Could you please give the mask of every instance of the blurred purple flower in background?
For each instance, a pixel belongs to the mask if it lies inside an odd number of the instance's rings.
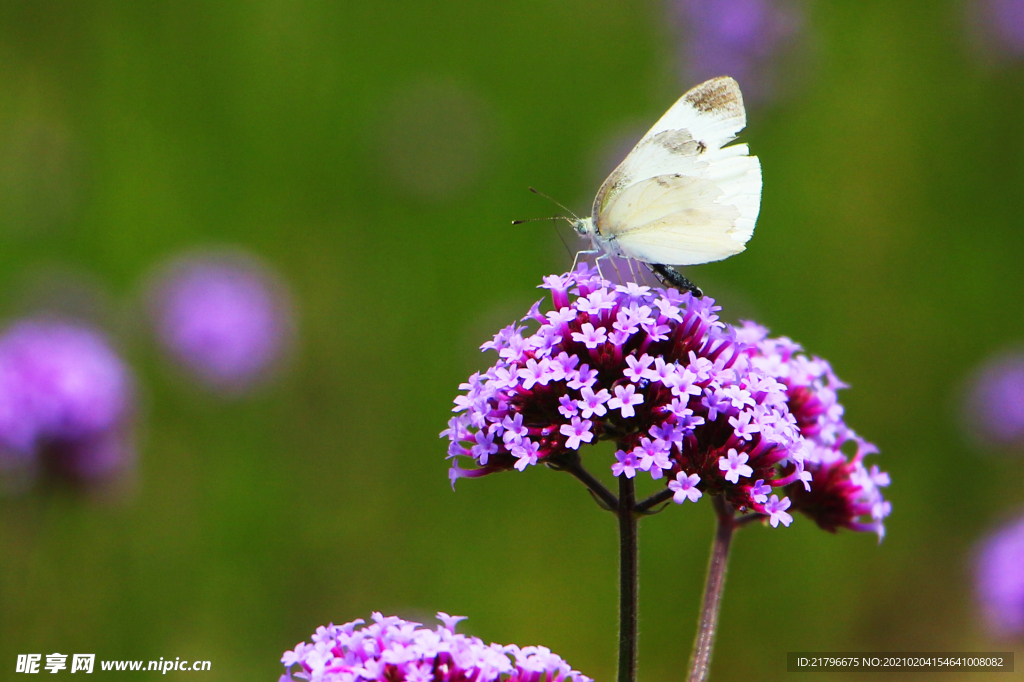
[[[500,679],[506,682],[563,682],[591,682],[589,678],[572,669],[565,661],[545,647],[487,644],[478,638],[454,633],[457,623],[465,618],[438,613],[437,618],[444,624],[433,629],[395,617],[372,613],[373,623],[357,629],[364,621],[360,619],[340,626],[332,625],[318,627],[311,644],[303,642],[283,655],[282,662],[287,670],[278,682],[291,682],[296,679],[318,682],[357,682],[361,680],[387,682],[402,680],[407,682],[493,682]],[[293,675],[291,668],[300,667]]]
[[[779,82],[779,58],[798,43],[803,22],[802,12],[796,3],[788,0],[675,0],[670,6],[682,40],[681,56],[687,87],[716,76],[730,75],[739,82],[748,104],[761,102],[774,96]]]
[[[1024,57],[1024,0],[975,0],[970,6],[971,15],[969,19],[975,34],[975,39],[978,49],[987,55],[1007,57],[1017,59]]]
[[[287,294],[281,281],[254,258],[237,254],[206,254],[180,257],[171,262],[157,278],[151,292],[151,304],[158,340],[170,355],[208,388],[226,394],[239,393],[251,388],[267,377],[283,357],[293,330],[293,319]]]
[[[1024,635],[1024,518],[1020,518],[989,535],[980,545],[975,564],[977,597],[987,626],[995,635],[1006,637]]]
[[[6,469],[45,467],[53,473],[76,480],[91,481],[103,479],[122,470],[134,458],[129,436],[133,399],[132,381],[127,368],[101,333],[80,323],[52,318],[40,318],[17,322],[0,335],[0,466]]]
[[[984,445],[1007,446],[1024,446],[1024,352],[998,354],[991,358],[975,372],[969,383],[966,411],[956,407],[963,416],[963,425],[969,438]]]

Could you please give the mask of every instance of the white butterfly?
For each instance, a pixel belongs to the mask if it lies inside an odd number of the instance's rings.
[[[741,252],[752,235],[759,210],[762,185],[760,164],[744,144],[726,146],[746,124],[746,116],[738,84],[731,77],[719,77],[698,85],[682,96],[652,127],[602,185],[592,206],[592,216],[571,221],[578,234],[589,236],[595,249],[586,253],[602,253],[599,257],[618,256],[646,263],[663,279],[701,295],[698,289],[668,266],[701,264],[721,260]]]

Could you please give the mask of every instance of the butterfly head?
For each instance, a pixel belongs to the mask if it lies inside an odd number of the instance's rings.
[[[576,218],[569,220],[569,222],[575,232],[581,236],[587,236],[593,234],[593,221],[591,217],[587,217],[583,218]]]

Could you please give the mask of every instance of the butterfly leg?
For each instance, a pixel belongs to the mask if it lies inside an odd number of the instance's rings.
[[[601,278],[607,280],[601,269],[601,261],[605,260],[612,263],[613,268],[619,277],[619,281],[621,282],[621,276],[619,273],[614,261],[608,252],[604,252],[594,259],[594,264]]]
[[[634,261],[631,259],[627,259],[627,264],[629,269],[629,273],[632,280],[641,286],[643,283],[642,271],[640,268],[638,263],[634,271]]]
[[[570,272],[575,271],[577,264],[580,255],[590,255],[595,254],[600,252],[599,248],[590,250],[577,251],[572,264],[570,268]]]
[[[674,287],[680,290],[686,290],[691,292],[695,297],[699,298],[703,296],[702,290],[677,271],[669,266],[658,264],[648,264],[648,266],[661,282]]]
[[[618,268],[616,261],[612,258],[608,258],[608,259],[616,273],[617,278],[620,284],[623,282],[621,273]]]

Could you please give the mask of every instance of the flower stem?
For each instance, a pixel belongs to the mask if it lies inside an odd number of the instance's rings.
[[[637,518],[634,512],[635,500],[634,480],[621,474],[618,478],[619,484],[619,504],[616,511],[619,522],[620,546],[620,608],[618,682],[635,682],[638,626],[638,549]]]
[[[578,453],[573,453],[554,464],[556,469],[568,472],[584,484],[602,507],[610,511],[616,511],[619,506],[619,501],[614,494],[589,472],[583,466]]]
[[[646,514],[654,507],[667,501],[673,497],[674,493],[671,489],[666,489],[652,495],[635,505],[634,511],[639,514]]]
[[[725,579],[729,548],[732,536],[737,524],[732,506],[719,495],[715,495],[713,501],[718,520],[717,529],[713,543],[701,613],[691,659],[688,682],[702,682],[707,679],[710,665]]]

